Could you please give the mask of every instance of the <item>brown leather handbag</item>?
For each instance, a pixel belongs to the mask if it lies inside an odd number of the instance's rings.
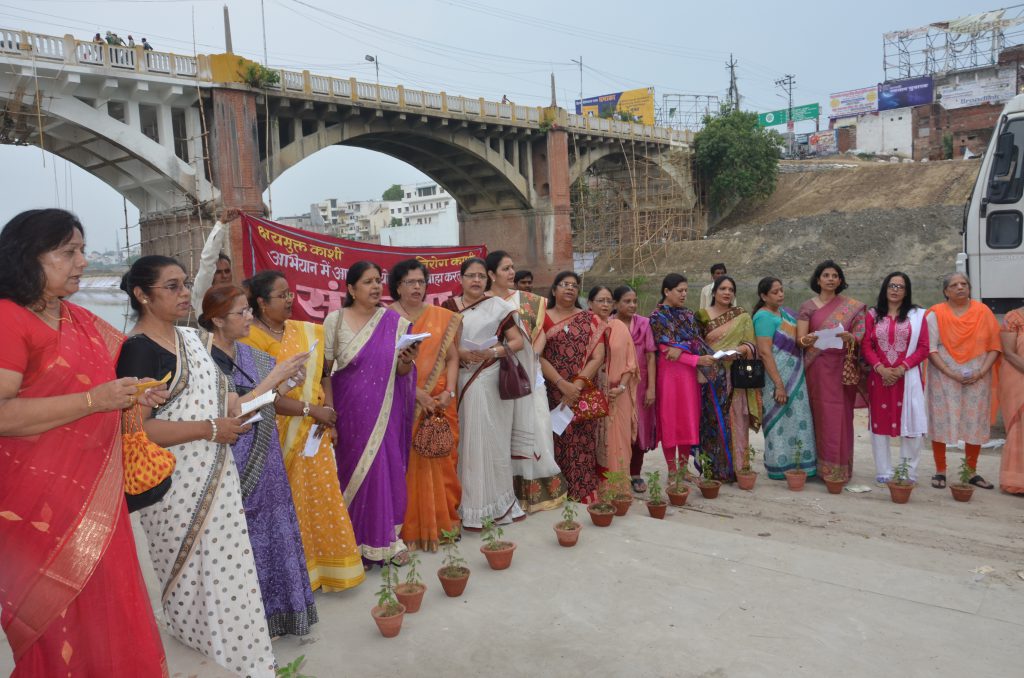
[[[446,416],[442,410],[437,410],[432,413],[425,413],[413,439],[413,449],[421,456],[427,458],[437,458],[449,456],[454,444],[454,436]]]
[[[532,390],[531,380],[513,352],[509,348],[507,342],[501,342],[505,349],[505,356],[500,359],[499,374],[499,394],[501,399],[506,400],[518,399],[531,394]]]
[[[856,344],[852,343],[848,346],[846,355],[844,359],[842,374],[842,385],[859,385],[861,378],[861,373],[860,366],[856,351]]]
[[[588,420],[602,418],[609,415],[610,407],[607,397],[592,381],[577,374],[568,381],[582,380],[584,384],[577,402],[572,408],[576,419],[583,420]]]

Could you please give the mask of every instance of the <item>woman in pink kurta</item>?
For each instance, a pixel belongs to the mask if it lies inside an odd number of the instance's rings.
[[[928,329],[924,320],[925,312],[913,304],[911,281],[905,273],[895,272],[889,274],[882,283],[876,307],[869,310],[865,320],[865,331],[862,352],[871,372],[868,378],[869,418],[877,482],[883,483],[892,479],[893,472],[889,449],[889,438],[900,438],[900,459],[908,463],[910,480],[915,481],[922,439],[928,430],[923,374],[919,366],[927,359],[929,352]]]
[[[636,434],[632,444],[630,464],[630,473],[634,491],[640,493],[646,492],[646,484],[641,475],[644,455],[658,446],[655,403],[656,399],[656,366],[657,348],[652,335],[649,318],[637,314],[638,299],[635,290],[624,284],[613,291],[617,318],[623,322],[629,329],[635,351],[639,377],[636,392],[636,415],[637,421]]]

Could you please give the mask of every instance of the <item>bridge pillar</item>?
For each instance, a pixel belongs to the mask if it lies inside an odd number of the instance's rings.
[[[568,135],[565,129],[553,126],[542,139],[533,143],[531,149],[533,207],[528,209],[512,209],[474,214],[460,213],[460,238],[464,244],[485,244],[489,251],[507,250],[513,258],[518,269],[527,269],[532,271],[539,286],[549,284],[558,271],[573,269],[568,144]]]

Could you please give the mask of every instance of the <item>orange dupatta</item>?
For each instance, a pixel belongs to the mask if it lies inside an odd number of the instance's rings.
[[[930,307],[929,311],[935,315],[942,344],[956,362],[962,364],[992,351],[1002,354],[999,324],[987,306],[977,300],[971,300],[967,311],[959,317],[954,314],[949,304],[941,302]],[[998,406],[998,379],[999,357],[992,366],[991,401],[993,422]]]

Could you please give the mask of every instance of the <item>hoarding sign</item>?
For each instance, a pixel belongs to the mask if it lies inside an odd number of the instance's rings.
[[[930,75],[902,80],[885,82],[878,85],[878,110],[882,111],[928,104],[932,103],[934,95],[934,84]]]
[[[839,118],[875,112],[878,108],[878,86],[867,87],[834,93],[830,95],[830,118]]]
[[[794,106],[792,110],[792,121],[790,121],[787,109],[778,110],[766,113],[762,113],[758,115],[758,122],[760,126],[765,127],[786,124],[806,120],[815,120],[819,117],[820,111],[819,104],[813,103],[799,106]]]
[[[950,110],[988,103],[998,103],[1009,100],[1015,95],[1016,83],[1015,73],[1010,70],[1000,72],[995,76],[941,85],[936,88],[936,99],[945,109]]]
[[[630,116],[634,121],[649,125],[653,125],[655,121],[654,108],[654,87],[623,91],[575,101],[576,114],[605,118],[611,118],[617,113],[624,113]]]
[[[837,149],[836,130],[828,130],[810,134],[808,140],[809,146],[819,155],[836,153]]]

